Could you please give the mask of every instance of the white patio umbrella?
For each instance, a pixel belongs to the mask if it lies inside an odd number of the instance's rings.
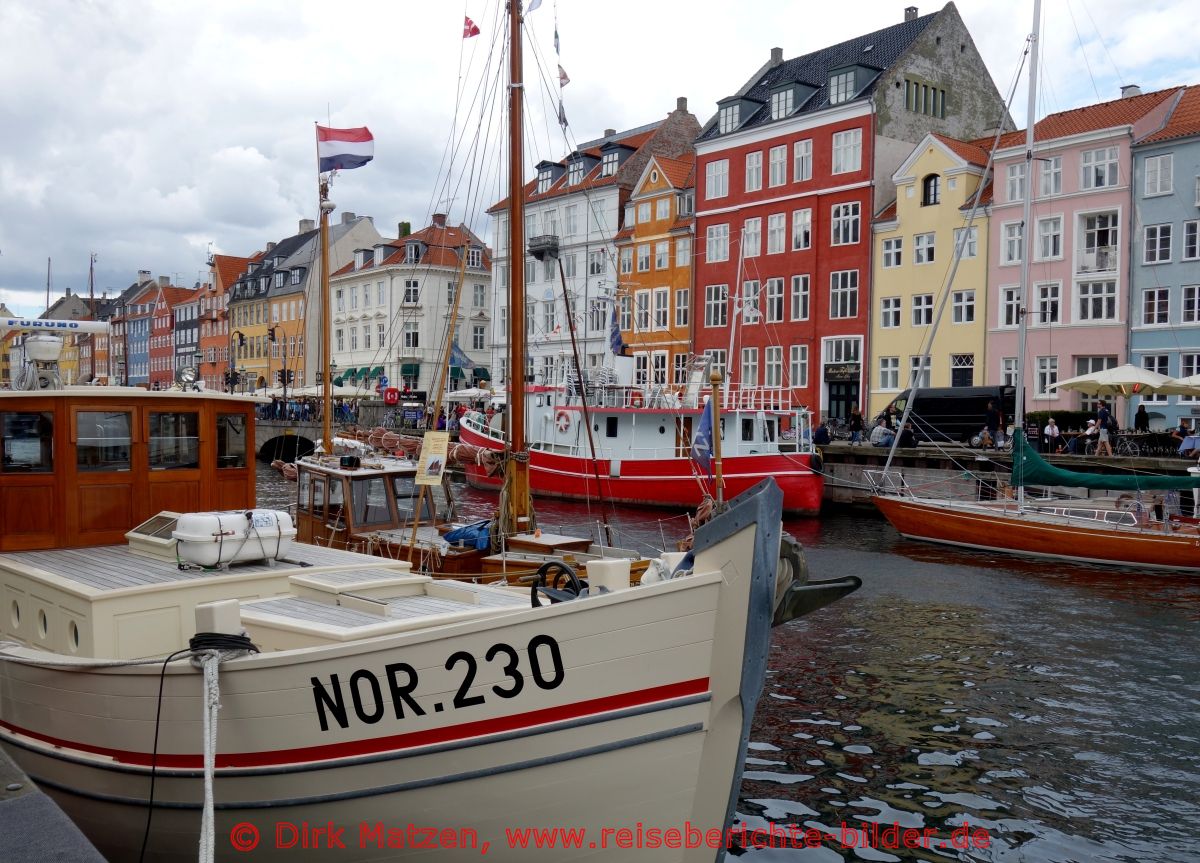
[[[1156,389],[1155,392],[1168,395],[1179,395],[1200,396],[1200,373],[1183,378],[1172,379],[1162,386]]]
[[[377,394],[369,390],[341,385],[331,384],[331,398],[376,398]],[[294,395],[298,397],[323,397],[324,393],[323,385],[315,384],[297,388],[289,388],[289,395]]]
[[[443,401],[458,401],[469,402],[489,398],[494,395],[493,391],[476,387],[468,388],[446,392],[443,397]]]
[[[1153,392],[1163,392],[1161,388],[1173,381],[1170,377],[1130,364],[1124,364],[1119,366],[1063,380],[1052,386],[1062,390],[1076,390],[1091,394],[1128,397]]]

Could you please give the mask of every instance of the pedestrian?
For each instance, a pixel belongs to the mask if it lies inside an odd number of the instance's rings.
[[[993,400],[989,400],[985,413],[985,426],[993,448],[998,449],[1004,445],[1003,429],[1004,417]]]
[[[848,428],[851,434],[850,441],[851,445],[861,445],[865,429],[863,417],[857,404],[851,406],[848,421]]]
[[[1043,431],[1043,444],[1045,453],[1058,453],[1062,451],[1063,447],[1063,440],[1059,429],[1054,418],[1050,417]]]
[[[1098,439],[1096,450],[1097,455],[1113,456],[1110,437],[1113,430],[1113,418],[1106,401],[1100,401],[1097,413],[1096,423]]]
[[[1139,404],[1138,408],[1135,414],[1134,421],[1134,431],[1140,433],[1149,433],[1149,415],[1144,404]]]

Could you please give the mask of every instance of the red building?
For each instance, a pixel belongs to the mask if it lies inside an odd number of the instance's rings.
[[[940,12],[921,17],[910,6],[902,23],[785,62],[780,49],[735,95],[723,100],[697,140],[695,322],[694,352],[707,353],[738,387],[772,389],[827,416],[846,417],[852,404],[863,404],[870,311],[871,221],[875,208],[893,199],[891,174],[928,130],[967,139],[994,125],[1012,126],[1002,100],[952,3]]]
[[[143,294],[139,302],[150,304],[149,373],[149,384],[151,389],[167,389],[174,384],[176,360],[174,315],[173,310],[177,304],[195,299],[196,291],[168,285],[161,285]]]

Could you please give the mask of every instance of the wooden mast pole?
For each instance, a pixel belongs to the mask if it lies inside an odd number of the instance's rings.
[[[723,484],[721,446],[721,420],[719,411],[721,392],[720,388],[722,377],[718,371],[714,369],[710,372],[712,421],[712,439],[711,443],[712,459],[714,470],[715,512],[724,511]]]
[[[328,179],[321,179],[319,183],[320,201],[320,249],[321,257],[320,294],[320,331],[321,337],[320,364],[323,386],[322,435],[323,449],[327,455],[333,452],[331,424],[332,400],[330,362],[331,356],[329,294],[329,254],[328,225],[329,213],[336,207],[328,198]]]

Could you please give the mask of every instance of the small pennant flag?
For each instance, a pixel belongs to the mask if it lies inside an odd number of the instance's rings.
[[[560,50],[559,35],[556,27],[555,26],[554,37],[554,46],[556,54],[560,54]]]
[[[536,9],[540,7],[542,0],[531,0],[526,10],[527,13],[535,11]]]
[[[465,39],[480,35],[479,27],[468,17],[464,17],[464,23],[463,38]]]
[[[561,98],[558,105],[558,121],[561,127],[566,127],[568,124],[563,103]]]
[[[560,83],[560,87],[565,87],[570,81],[569,77],[561,65],[558,65],[558,74]]]

